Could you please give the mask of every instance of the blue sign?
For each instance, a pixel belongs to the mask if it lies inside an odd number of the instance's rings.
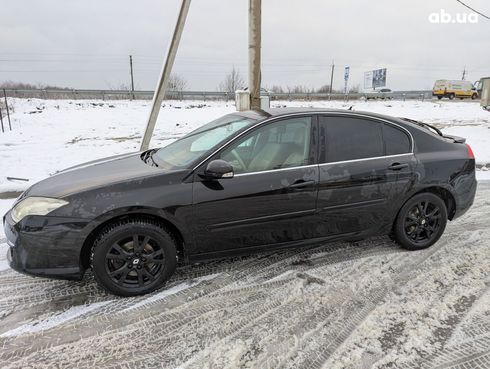
[[[344,76],[344,80],[347,81],[348,81],[350,72],[350,68],[348,65],[346,68],[345,66]]]

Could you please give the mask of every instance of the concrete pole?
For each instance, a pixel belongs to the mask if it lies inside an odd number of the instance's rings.
[[[154,93],[151,111],[148,120],[146,129],[141,144],[141,150],[143,151],[148,149],[151,138],[153,134],[156,123],[163,99],[164,99],[170,75],[175,59],[187,16],[190,6],[191,0],[182,0],[180,11],[175,27],[172,39],[167,52],[165,62],[162,69],[159,81]]]
[[[249,0],[249,81],[250,103],[250,109],[260,109],[261,106],[260,101],[261,75],[261,0]]]

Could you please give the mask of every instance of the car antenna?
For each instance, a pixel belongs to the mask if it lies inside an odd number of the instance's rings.
[[[353,110],[353,105],[349,107],[348,110]]]

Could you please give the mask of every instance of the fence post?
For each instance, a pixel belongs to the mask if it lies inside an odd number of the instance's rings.
[[[2,133],[6,132],[4,130],[3,119],[1,109],[0,107],[0,121],[2,132]]]
[[[6,91],[7,90],[3,89],[5,103],[7,115],[9,125],[9,129],[10,131],[12,130],[10,117],[8,103],[7,98]]]

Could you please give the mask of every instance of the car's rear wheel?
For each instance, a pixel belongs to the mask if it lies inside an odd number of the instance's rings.
[[[451,101],[452,100],[455,98],[455,94],[453,93],[452,93],[448,95],[448,97]]]
[[[174,272],[177,264],[176,255],[176,243],[170,232],[158,223],[150,219],[128,219],[108,226],[101,231],[92,249],[91,258],[91,263],[95,278],[103,288],[114,294],[124,296],[133,296],[148,293],[162,286]]]
[[[438,100],[441,100],[443,97],[444,96],[437,96]]]
[[[445,229],[447,222],[447,209],[443,199],[432,193],[421,193],[408,200],[400,210],[394,225],[394,238],[400,245],[409,250],[420,250],[429,247],[438,241]]]
[[[472,101],[473,100],[477,99],[478,95],[477,94],[473,94],[471,97]]]

